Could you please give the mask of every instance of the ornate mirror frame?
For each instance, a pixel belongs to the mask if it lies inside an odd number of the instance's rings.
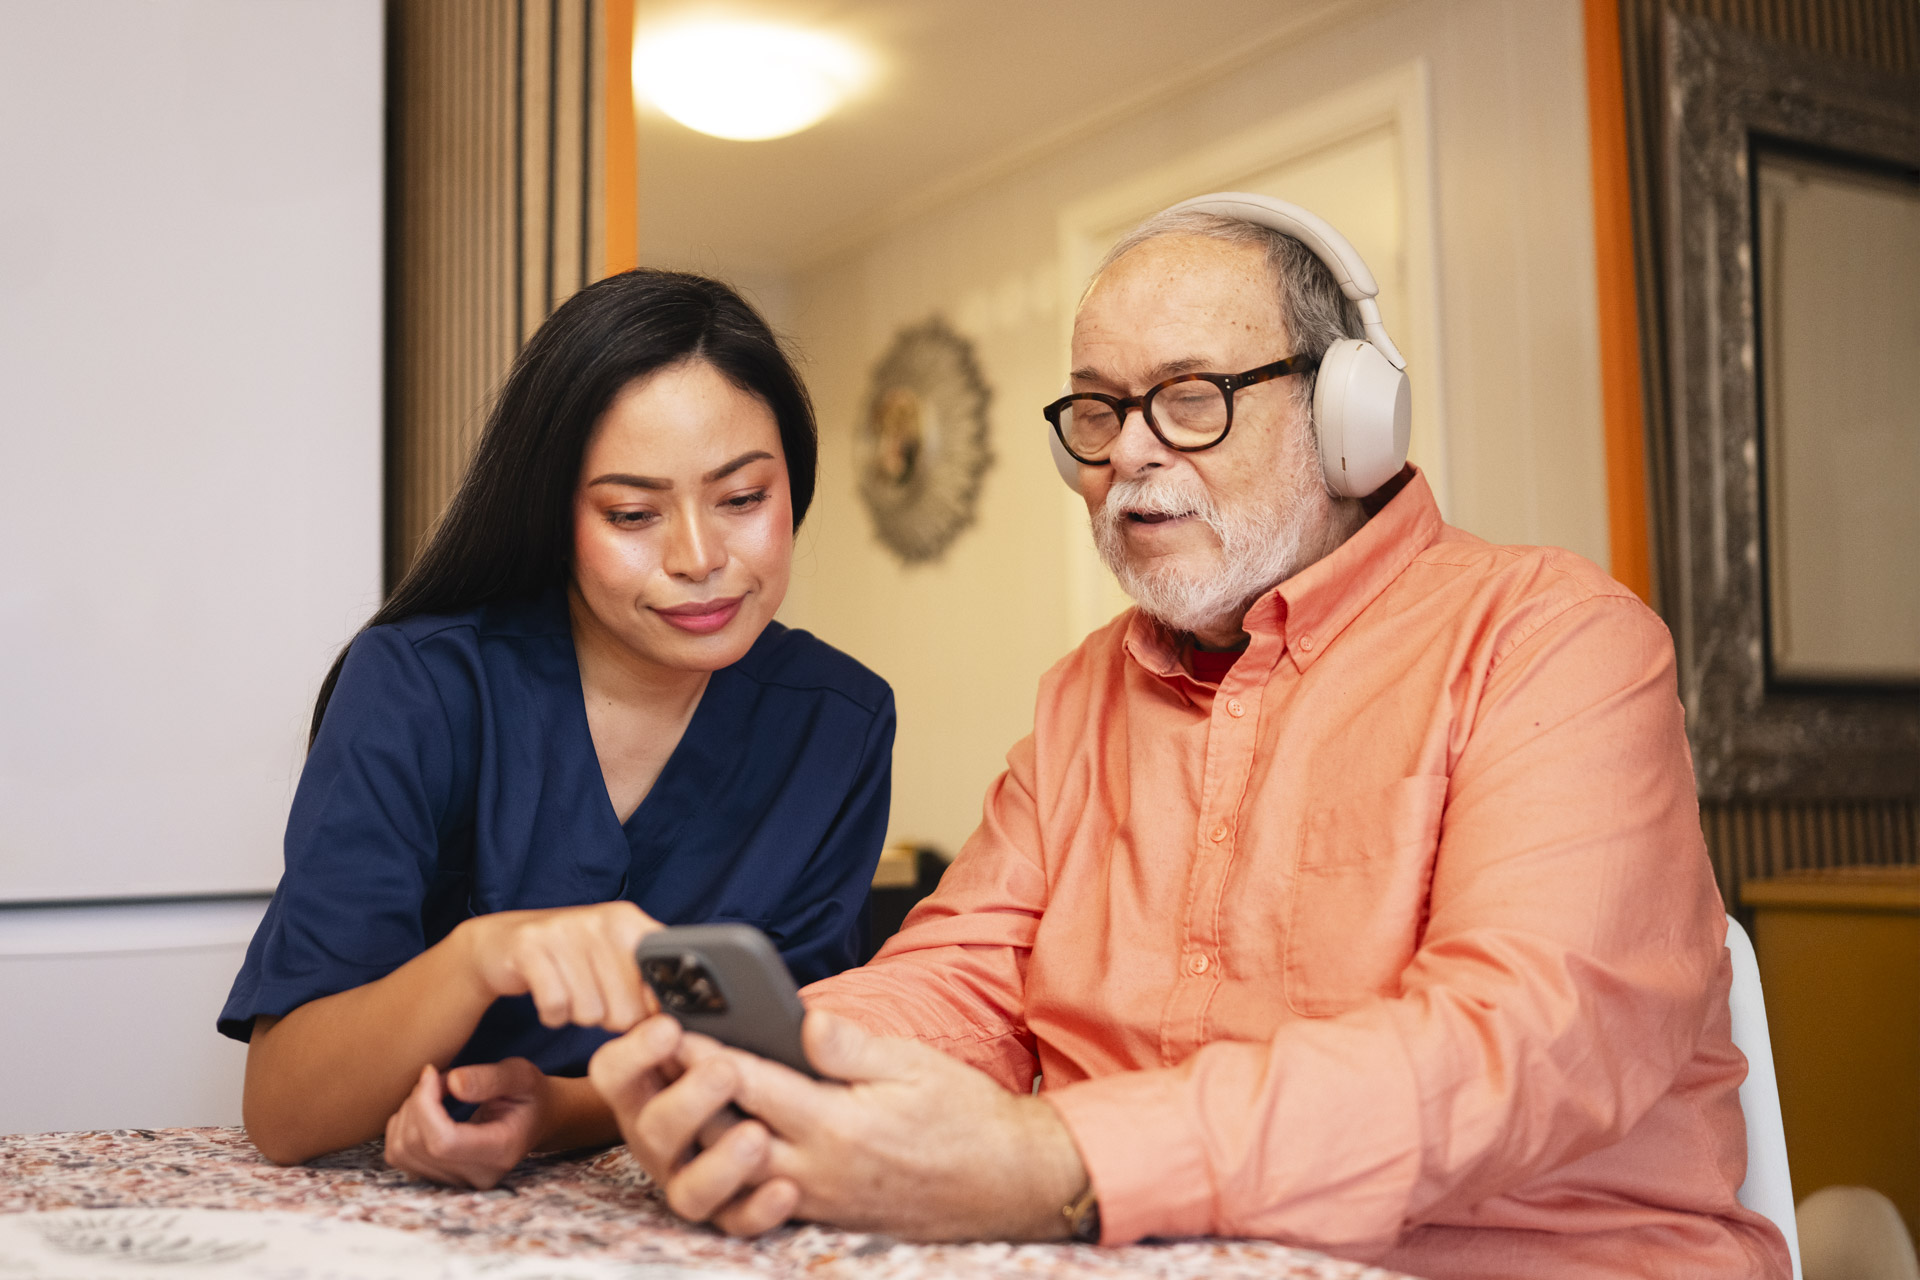
[[[1768,678],[1767,558],[1753,155],[1756,147],[1774,144],[1910,169],[1920,168],[1920,83],[1784,48],[1706,21],[1669,13],[1665,29],[1666,314],[1670,364],[1675,510],[1668,513],[1679,587],[1669,609],[1700,794],[1704,800],[1920,798],[1920,688],[1785,685]]]

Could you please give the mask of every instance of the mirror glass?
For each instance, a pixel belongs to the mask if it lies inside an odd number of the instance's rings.
[[[1780,684],[1920,683],[1920,175],[1848,163],[1844,158],[1760,147],[1754,154],[1760,354],[1769,679]]]

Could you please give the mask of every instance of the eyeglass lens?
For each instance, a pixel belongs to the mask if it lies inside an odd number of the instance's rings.
[[[1148,398],[1144,409],[1151,423],[1169,444],[1179,448],[1203,447],[1216,441],[1228,427],[1230,411],[1226,392],[1213,382],[1197,379],[1159,386]],[[1075,454],[1088,459],[1103,457],[1121,430],[1121,419],[1112,406],[1096,399],[1072,398],[1060,416],[1060,426],[1066,442]]]

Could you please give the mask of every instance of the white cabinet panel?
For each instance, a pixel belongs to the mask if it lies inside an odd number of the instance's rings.
[[[0,1091],[0,1133],[239,1123],[245,1047],[218,1035],[214,1023],[266,904],[261,899],[224,902],[138,906],[0,910],[0,1022],[7,1028],[6,1089]]]

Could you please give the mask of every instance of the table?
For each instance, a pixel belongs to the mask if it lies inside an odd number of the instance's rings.
[[[417,1182],[385,1166],[376,1143],[291,1168],[277,1168],[259,1155],[238,1128],[205,1128],[0,1136],[0,1214],[41,1216],[0,1219],[0,1272],[9,1276],[68,1275],[8,1256],[8,1240],[31,1237],[78,1256],[72,1274],[99,1274],[101,1253],[114,1257],[113,1276],[410,1275],[668,1280],[735,1275],[771,1280],[879,1280],[883,1277],[938,1277],[971,1280],[1018,1275],[1060,1280],[1241,1280],[1396,1280],[1392,1273],[1266,1242],[1190,1241],[1106,1249],[1080,1245],[906,1245],[881,1237],[808,1226],[788,1227],[755,1241],[736,1241],[673,1219],[624,1147],[580,1158],[532,1157],[493,1192],[460,1191]],[[214,1226],[270,1223],[286,1230],[333,1231],[363,1250],[360,1263],[288,1269],[284,1248],[273,1268],[243,1269],[252,1242],[211,1240]],[[392,1260],[411,1242],[421,1250],[418,1260]]]

